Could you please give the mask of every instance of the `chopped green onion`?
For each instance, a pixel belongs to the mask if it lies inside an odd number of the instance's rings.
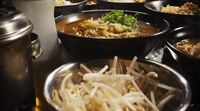
[[[104,16],[103,15],[101,19],[106,22],[107,21],[111,22],[112,23],[118,23],[124,25],[128,27],[130,27],[134,30],[137,30],[138,28],[137,17],[138,19],[138,14],[131,15],[127,14],[126,14],[121,10],[112,10],[112,11],[108,13]]]

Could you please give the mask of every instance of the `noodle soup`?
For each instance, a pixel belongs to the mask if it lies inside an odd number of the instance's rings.
[[[113,37],[107,37],[103,36],[100,32],[96,34],[90,34],[86,36],[82,35],[84,34],[76,33],[78,32],[71,27],[76,27],[80,25],[84,20],[80,20],[80,21],[73,22],[68,24],[65,24],[64,28],[64,32],[71,35],[75,35],[80,37],[82,36],[86,37],[99,38],[103,38],[107,39],[112,38],[120,38],[135,37],[142,37],[152,35],[160,31],[158,30],[160,29],[158,29],[150,24],[143,21],[138,21],[138,24],[140,33],[136,34],[127,35],[129,34],[127,33],[121,33],[121,34],[119,33],[114,35],[113,33]]]
[[[137,16],[139,16],[137,14],[131,15],[132,14],[127,14],[120,10],[112,10],[111,12],[107,13],[101,17],[97,18],[92,18],[88,19],[80,20],[70,23],[56,23],[58,24],[62,24],[62,28],[63,32],[67,34],[76,36],[80,37],[99,38],[103,38],[107,39],[112,38],[122,38],[141,37],[150,36],[158,32],[160,30],[149,23],[144,21],[138,20]],[[59,21],[62,22],[64,21]]]
[[[62,44],[67,51],[74,57],[80,59],[84,58],[84,60],[99,58],[107,56],[112,56],[116,55],[121,56],[145,56],[155,47],[158,42],[162,43],[164,38],[164,34],[169,30],[170,26],[168,22],[161,18],[144,13],[140,12],[130,11],[126,11],[120,12],[109,14],[113,10],[88,10],[80,13],[66,15],[56,19],[56,23],[58,34],[59,39],[61,40]],[[116,15],[119,17],[117,20],[114,19]],[[120,17],[118,15],[118,14],[122,16]],[[105,17],[105,15],[109,15]]]

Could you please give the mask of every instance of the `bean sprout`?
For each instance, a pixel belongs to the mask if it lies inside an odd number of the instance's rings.
[[[177,89],[170,86],[160,83],[153,79],[158,78],[158,74],[155,72],[149,72],[145,75],[135,72],[134,68],[136,65],[137,57],[134,57],[130,64],[127,68],[127,72],[121,73],[123,71],[118,71],[116,70],[119,65],[119,62],[117,56],[115,56],[110,69],[108,65],[106,65],[100,70],[95,69],[95,71],[80,63],[80,68],[85,71],[80,70],[79,72],[73,73],[66,73],[61,82],[60,90],[52,89],[52,101],[59,106],[61,111],[69,111],[67,110],[74,111],[145,111],[157,111],[161,110],[168,101],[174,97],[173,92]],[[156,97],[156,93],[154,89],[150,89],[149,93],[149,97],[142,91],[145,85],[155,86],[153,88],[159,88],[166,91],[167,96],[159,101]],[[72,82],[73,75],[77,75],[83,77],[79,84]],[[135,77],[137,77],[139,82],[136,82]]]

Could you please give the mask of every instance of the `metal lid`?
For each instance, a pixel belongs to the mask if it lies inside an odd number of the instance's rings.
[[[31,32],[33,27],[32,24],[25,15],[25,14],[22,13],[18,11],[14,10],[12,10],[4,8],[0,8],[0,44],[4,44],[18,39]]]

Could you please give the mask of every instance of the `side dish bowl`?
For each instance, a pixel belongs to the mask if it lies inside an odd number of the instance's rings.
[[[180,6],[187,2],[189,0],[180,0],[176,1],[170,0],[157,0],[155,1],[150,1],[145,3],[144,6],[147,10],[150,13],[154,15],[159,16],[165,19],[170,23],[171,27],[172,28],[173,28],[186,25],[198,25],[196,24],[200,25],[200,15],[186,15],[174,14],[161,12],[161,8],[167,6],[167,5],[174,6]],[[200,8],[200,5],[198,1],[194,0],[195,1],[189,1],[195,4]]]
[[[65,25],[81,20],[89,19],[91,18],[95,19],[99,18],[107,13],[111,11],[112,10],[91,10],[87,11],[83,11],[80,13],[66,15],[56,20],[58,35],[64,47],[73,57],[78,58],[94,58],[110,56],[116,55],[127,56],[135,56],[133,55],[145,57],[155,46],[158,42],[162,42],[164,38],[163,34],[164,36],[168,30],[170,26],[168,22],[165,20],[161,18],[150,15],[145,13],[132,11],[124,11],[125,13],[130,14],[138,14],[138,20],[145,22],[145,24],[150,24],[160,30],[158,32],[152,35],[141,37],[134,37],[122,38],[124,37],[116,38],[109,38],[109,39],[94,37],[86,37],[69,34],[64,32],[64,29],[71,29],[73,28],[69,25]]]
[[[116,9],[127,10],[140,11],[145,12],[145,9],[144,4],[146,1],[150,1],[148,0],[144,0],[144,2],[134,2],[135,1],[131,2],[127,2],[124,0],[125,1],[120,0],[122,1],[116,1],[112,0],[114,1],[108,0],[98,0],[98,7],[104,9]]]
[[[181,111],[186,110],[190,102],[191,98],[191,90],[189,85],[185,78],[179,73],[174,70],[168,66],[165,65],[154,61],[146,60],[138,60],[134,66],[138,71],[142,70],[147,73],[148,72],[155,72],[159,75],[157,79],[159,82],[174,88],[178,89],[176,93],[173,94],[175,94],[174,98],[173,98],[164,105],[161,111]],[[78,62],[73,62],[61,66],[56,69],[51,73],[50,73],[45,82],[44,91],[44,95],[48,103],[56,109],[58,110],[61,109],[59,105],[52,101],[52,89],[59,90],[61,86],[62,77],[66,76],[71,72],[75,75],[72,75],[72,82],[76,81],[74,80],[79,80],[81,76],[76,75],[78,69],[79,71],[80,67],[80,63]],[[102,68],[107,65],[112,67],[112,59],[98,59],[100,60],[95,60],[82,63],[86,66],[91,69],[93,66],[93,68],[100,67]],[[125,59],[120,59],[120,62],[124,64],[130,64],[131,60]],[[79,78],[75,78],[78,77],[80,77]]]
[[[176,43],[181,41],[182,40],[191,40],[191,39],[195,40],[200,39],[200,30],[199,32],[200,26],[184,26],[186,27],[181,27],[177,28],[170,32],[169,33],[167,36],[167,48],[170,52],[172,56],[175,60],[179,62],[183,65],[189,67],[193,67],[199,70],[200,63],[200,59],[187,54],[182,51],[181,51],[175,47],[175,45]]]
[[[87,0],[66,0],[70,3],[68,4],[67,4],[59,6],[55,6],[54,13],[55,17],[59,16],[60,15],[64,15],[77,12],[80,12],[84,6],[86,4]]]

